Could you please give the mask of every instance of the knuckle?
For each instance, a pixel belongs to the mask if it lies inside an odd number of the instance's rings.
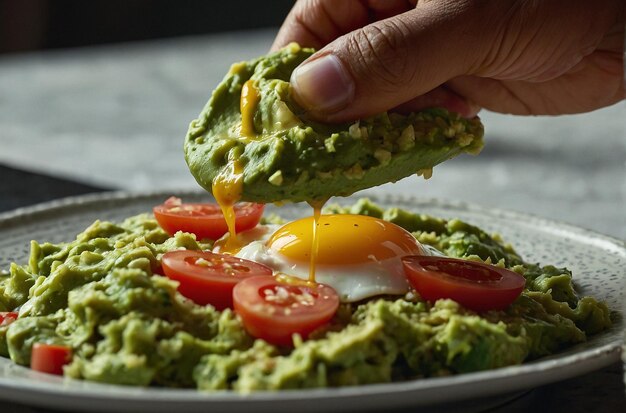
[[[348,40],[348,52],[351,57],[356,60],[356,68],[364,78],[373,78],[381,82],[381,87],[394,89],[407,80],[407,73],[410,67],[408,59],[410,46],[406,28],[402,23],[390,20],[379,24],[368,26],[354,33]]]

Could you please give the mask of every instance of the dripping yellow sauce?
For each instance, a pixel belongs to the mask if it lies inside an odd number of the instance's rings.
[[[234,206],[241,198],[243,186],[243,166],[238,155],[231,151],[229,154],[229,159],[225,169],[216,177],[212,183],[212,192],[223,213],[229,231],[228,235],[215,243],[214,248],[219,250],[221,253],[236,254],[243,246],[241,242],[237,237],[235,221],[235,215]],[[243,84],[240,99],[240,109],[242,118],[241,129],[241,137],[246,138],[252,137],[256,135],[254,127],[254,115],[257,108],[260,96],[252,81],[248,80]]]
[[[223,213],[229,230],[229,234],[215,243],[214,248],[219,249],[220,253],[236,254],[243,246],[236,233],[234,206],[241,198],[243,183],[243,167],[238,157],[231,152],[227,166],[214,180],[212,184],[212,192]],[[256,136],[254,125],[254,115],[258,106],[260,96],[251,79],[243,84],[240,99],[241,125],[241,138],[250,138]],[[313,217],[312,240],[310,256],[310,263],[308,283],[316,283],[315,274],[319,248],[319,234],[318,227],[321,214],[321,209],[328,199],[323,199],[308,202],[313,209]]]
[[[217,176],[212,183],[212,191],[215,198],[223,213],[229,232],[228,236],[215,243],[214,248],[219,247],[221,253],[236,254],[242,247],[236,233],[234,204],[240,200],[242,191],[243,181],[243,168],[239,159],[230,159],[224,172]]]
[[[321,199],[323,200],[310,201],[309,204],[313,209],[313,217],[312,240],[310,256],[310,260],[309,275],[308,281],[312,283],[316,282],[315,276],[317,259],[318,255],[319,247],[319,234],[318,230],[322,207],[326,203],[327,199]]]
[[[260,98],[258,91],[255,87],[252,80],[247,80],[242,87],[240,102],[240,110],[242,118],[241,129],[241,133],[242,137],[252,137],[256,134],[254,126],[254,114],[256,111]]]

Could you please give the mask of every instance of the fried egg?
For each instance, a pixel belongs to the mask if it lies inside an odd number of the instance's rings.
[[[408,255],[433,255],[432,251],[423,246],[406,230],[390,222],[368,216],[340,214],[342,215],[321,215],[318,225],[319,247],[316,259],[315,281],[329,285],[335,289],[343,302],[353,302],[380,295],[402,295],[409,291],[409,286],[404,274],[401,257]],[[240,240],[244,246],[234,255],[264,264],[272,268],[275,273],[281,273],[308,280],[311,260],[311,248],[313,241],[313,216],[289,222],[283,226],[269,225],[260,225],[253,229],[239,234]]]

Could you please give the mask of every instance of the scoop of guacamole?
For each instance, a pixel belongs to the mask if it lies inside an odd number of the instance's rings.
[[[466,119],[442,109],[432,109],[404,116],[396,113],[384,113],[352,123],[331,125],[315,122],[308,118],[306,112],[293,101],[288,80],[294,69],[315,51],[292,44],[277,52],[252,60],[235,64],[215,90],[199,117],[191,122],[184,144],[186,159],[191,172],[201,186],[212,192],[212,181],[227,168],[228,160],[234,157],[241,161],[243,169],[242,200],[267,203],[286,200],[305,201],[328,198],[337,195],[349,195],[359,190],[398,180],[415,173],[429,178],[434,166],[461,153],[478,153],[482,147],[483,126],[478,118]]]
[[[384,209],[364,199],[349,207],[329,206],[327,212],[365,214],[389,220],[412,232],[419,241],[437,248],[448,256],[488,262],[513,269],[527,278],[526,287],[520,297],[504,311],[472,312],[452,300],[424,301],[416,294],[379,297],[360,302],[341,305],[332,322],[292,348],[280,348],[249,336],[236,313],[228,309],[221,312],[210,306],[200,306],[178,294],[177,283],[159,274],[162,253],[177,249],[207,249],[211,244],[197,242],[193,235],[181,232],[169,237],[150,216],[140,215],[118,223],[96,221],[70,242],[58,244],[32,242],[29,262],[12,264],[8,273],[0,273],[0,311],[19,311],[18,320],[0,327],[0,355],[28,367],[33,344],[39,342],[71,346],[73,356],[63,373],[69,377],[116,384],[144,386],[192,387],[208,391],[229,389],[241,392],[317,387],[331,387],[408,380],[484,370],[516,364],[559,351],[611,326],[609,309],[592,297],[579,297],[573,287],[571,272],[564,268],[526,263],[507,243],[461,220],[447,220],[393,208]]]

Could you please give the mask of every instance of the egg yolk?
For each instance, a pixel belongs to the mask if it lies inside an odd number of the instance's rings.
[[[212,192],[216,200],[222,211],[229,230],[229,235],[218,244],[222,253],[234,254],[238,252],[243,245],[237,237],[235,225],[235,218],[234,205],[240,200],[243,186],[243,167],[238,153],[231,151],[229,155],[228,163],[220,175],[216,177],[212,183]],[[243,84],[240,100],[240,109],[242,117],[241,134],[243,138],[248,138],[254,136],[254,114],[261,98],[252,81],[248,80]]]
[[[319,246],[316,262],[319,265],[348,265],[361,264],[409,255],[424,254],[424,250],[410,233],[402,228],[389,222],[368,216],[340,214],[342,215],[321,215],[318,226]],[[294,262],[309,263],[311,255],[313,240],[313,216],[291,222],[278,229],[267,242],[268,247]]]
[[[229,232],[228,236],[223,243],[219,243],[222,252],[233,254],[240,250],[242,245],[237,236],[235,224],[235,213],[234,206],[239,200],[241,196],[243,181],[243,168],[238,158],[233,157],[229,162],[223,173],[214,180],[212,184],[212,191],[215,198],[223,213]]]
[[[254,114],[260,100],[260,96],[257,89],[255,88],[252,80],[248,80],[243,84],[240,100],[240,110],[242,118],[241,133],[243,137],[251,137],[255,135],[254,122]]]

